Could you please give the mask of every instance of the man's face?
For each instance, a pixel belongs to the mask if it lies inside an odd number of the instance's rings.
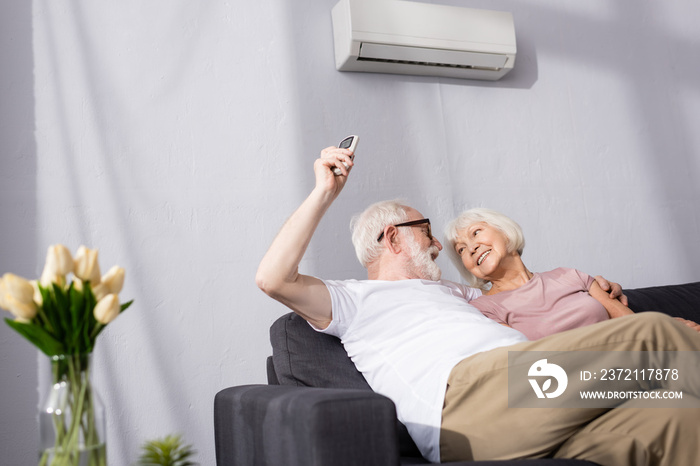
[[[409,266],[411,270],[411,275],[421,279],[436,281],[441,278],[441,271],[435,260],[438,256],[442,246],[439,241],[432,236],[429,224],[412,226],[409,231],[404,231],[404,237],[408,248],[409,258]],[[418,220],[424,217],[420,213],[414,209],[408,208],[409,217],[409,221]]]
[[[435,260],[439,253],[439,249],[435,244],[431,244],[426,248],[422,245],[414,238],[408,237],[406,240],[410,257],[410,266],[412,275],[424,280],[429,280],[436,281],[441,279],[441,271]]]

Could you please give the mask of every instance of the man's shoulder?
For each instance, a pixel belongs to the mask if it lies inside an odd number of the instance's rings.
[[[366,288],[379,286],[383,283],[388,283],[379,280],[363,279],[320,279],[323,283],[330,287],[349,288]]]
[[[360,293],[360,294],[377,287],[377,280],[371,280],[363,279],[365,280],[353,279],[322,279],[323,282],[329,290],[335,289],[336,290],[343,290],[343,292],[354,294]]]

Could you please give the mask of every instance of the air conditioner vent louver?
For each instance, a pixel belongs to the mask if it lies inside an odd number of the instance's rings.
[[[480,67],[468,65],[462,65],[439,63],[422,62],[399,60],[368,58],[358,57],[358,61],[363,61],[383,63],[388,63],[408,65],[431,67],[441,67],[458,69],[490,71],[501,71],[503,68],[496,68]]]

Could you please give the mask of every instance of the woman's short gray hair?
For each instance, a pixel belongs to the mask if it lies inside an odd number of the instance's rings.
[[[525,245],[525,241],[522,229],[519,224],[505,215],[493,210],[482,208],[474,208],[463,212],[449,223],[445,230],[445,241],[448,246],[448,255],[461,274],[468,284],[484,289],[488,282],[482,279],[476,277],[465,268],[460,257],[455,250],[455,246],[460,232],[467,229],[477,223],[485,223],[500,230],[507,237],[507,242],[508,252],[517,251],[519,255],[522,255]]]
[[[405,222],[408,218],[408,214],[406,210],[404,201],[397,199],[396,200],[382,201],[371,205],[361,213],[353,217],[350,225],[352,232],[352,241],[355,249],[356,255],[361,264],[366,267],[378,257],[384,247],[382,242],[377,241],[377,239],[387,226]]]

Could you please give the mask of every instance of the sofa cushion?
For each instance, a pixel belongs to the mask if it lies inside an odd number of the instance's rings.
[[[294,313],[290,313],[279,318],[270,328],[270,336],[273,352],[273,363],[275,374],[280,385],[294,385],[327,388],[349,388],[371,390],[363,376],[355,367],[338,338],[317,332],[302,318]]]

